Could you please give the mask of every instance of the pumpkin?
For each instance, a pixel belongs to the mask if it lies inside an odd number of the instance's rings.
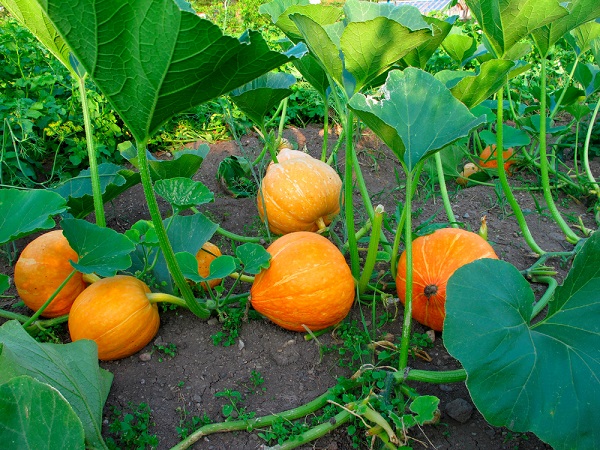
[[[288,148],[282,148],[277,155],[277,159],[279,163],[290,159],[299,158],[313,158],[303,151],[295,150]]]
[[[82,339],[89,339],[95,341],[98,347],[98,358],[102,360],[114,360],[129,356],[139,351],[151,341],[159,329],[160,319],[157,305],[150,303],[146,295],[150,290],[146,284],[135,277],[123,275],[117,275],[112,277],[102,279],[94,283],[79,295],[73,304],[69,315],[68,326],[72,342]]]
[[[496,145],[494,144],[486,147],[479,156],[479,165],[483,168],[494,169],[498,167],[496,156]],[[513,156],[514,152],[513,148],[509,148],[503,151],[504,167],[505,171],[509,171],[509,168],[516,162]]]
[[[314,331],[326,328],[336,324],[346,317],[353,303],[355,294],[355,283],[344,257],[337,247],[324,237],[313,232],[292,232],[278,239],[266,249],[271,256],[270,266],[262,271],[256,276],[252,286],[250,298],[253,308],[276,324],[286,329],[296,331],[305,331],[304,325]]]
[[[220,249],[214,244],[210,242],[205,242],[201,248],[196,254],[196,259],[198,263],[198,269],[199,275],[205,278],[210,274],[210,265],[217,257],[222,255]],[[206,289],[208,285],[212,288],[221,283],[221,279],[215,279],[207,281],[201,284],[204,289]]]
[[[29,243],[21,253],[15,266],[14,281],[19,296],[30,309],[37,311],[59,287],[74,269],[69,261],[77,262],[79,256],[70,246],[63,234],[62,230],[55,230],[41,235]],[[74,300],[87,286],[82,277],[81,273],[77,272],[67,283],[43,312],[42,316],[51,318],[63,315],[68,313]]]
[[[285,234],[297,231],[316,231],[327,226],[340,211],[340,195],[342,182],[335,170],[325,163],[300,152],[303,156],[296,155],[290,159],[284,159],[285,155],[279,163],[270,165],[263,179],[257,196],[258,210],[260,217],[264,221],[265,210],[270,230],[276,234]]]
[[[437,331],[442,331],[445,313],[446,287],[448,280],[455,271],[462,266],[478,259],[485,258],[498,259],[491,245],[478,234],[460,229],[454,228],[443,228],[425,236],[420,236],[413,241],[413,279],[412,312],[413,318],[422,324]],[[406,255],[404,251],[399,261],[396,282],[397,289],[400,301],[404,304],[406,296]]]

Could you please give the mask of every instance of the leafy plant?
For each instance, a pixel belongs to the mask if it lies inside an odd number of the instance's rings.
[[[143,402],[138,405],[135,405],[129,402],[126,410],[121,410],[114,406],[110,408],[111,415],[109,419],[109,430],[113,437],[108,437],[106,441],[109,449],[154,449],[158,447],[159,441],[155,434],[151,434],[150,429],[154,424],[152,421],[152,412],[149,405]]]

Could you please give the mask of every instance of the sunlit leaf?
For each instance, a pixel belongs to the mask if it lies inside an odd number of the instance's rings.
[[[538,48],[542,55],[547,55],[550,49],[568,32],[576,28],[585,23],[600,17],[600,3],[596,0],[574,0],[567,3],[569,14],[556,19],[541,27],[532,32],[532,36]],[[583,41],[589,40],[582,35]],[[585,34],[584,30],[580,31]],[[581,51],[586,51],[585,48]]]
[[[162,124],[174,115],[230,91],[302,54],[303,49],[295,48],[286,55],[270,50],[260,33],[252,31],[246,33],[238,39],[223,34],[219,27],[188,10],[182,10],[174,0],[142,0],[134,2],[123,0],[104,2],[69,0],[37,0],[91,78],[110,101],[137,141],[144,142],[157,131]]]
[[[467,5],[483,30],[488,41],[496,56],[502,58],[516,43],[525,38],[535,30],[543,26],[554,22],[567,15],[568,11],[560,0],[466,0]]]

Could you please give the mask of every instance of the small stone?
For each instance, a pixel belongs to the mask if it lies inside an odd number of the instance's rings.
[[[470,218],[470,214],[468,212],[463,214],[463,218]]]
[[[467,422],[471,417],[473,413],[473,408],[472,404],[465,400],[461,398],[457,398],[446,405],[446,413],[453,419],[461,423]]]
[[[445,384],[440,384],[439,386],[440,390],[444,391],[445,392],[452,392],[453,390],[452,386]]]
[[[245,344],[240,338],[238,341],[238,348],[240,351],[244,349],[245,348]]]
[[[139,356],[138,357],[140,361],[146,362],[150,361],[152,357],[152,353],[150,352],[146,352],[139,354]]]
[[[213,326],[213,325],[217,325],[219,323],[218,318],[214,317],[211,317],[207,322],[207,324]]]
[[[163,345],[164,343],[162,336],[158,336],[154,341],[154,345],[157,346]]]
[[[140,384],[145,385],[146,381],[145,379],[141,379],[140,382]]]

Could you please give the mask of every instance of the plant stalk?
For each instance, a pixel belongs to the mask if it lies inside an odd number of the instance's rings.
[[[140,175],[144,193],[155,231],[169,271],[185,302],[192,313],[202,319],[208,319],[210,316],[210,311],[204,306],[197,302],[190,287],[185,278],[177,261],[162,220],[157,200],[154,193],[146,153],[146,141],[136,141],[137,152]]]
[[[448,194],[443,170],[443,166],[441,158],[440,151],[437,151],[434,156],[436,164],[436,168],[438,176],[438,180],[440,187],[440,191],[443,202],[444,208],[449,221],[451,225],[451,227],[458,228],[458,225],[454,214],[452,208]]]
[[[350,131],[353,125],[353,112],[348,109],[346,117],[346,140],[345,159],[344,182],[344,201],[345,219],[347,230],[348,245],[350,258],[352,274],[355,280],[359,280],[359,274],[360,270],[358,252],[358,245],[355,232],[353,201],[353,155],[354,150],[353,145],[353,136]]]
[[[412,319],[412,303],[413,281],[412,252],[412,197],[411,193],[413,189],[413,171],[409,171],[407,167],[403,164],[406,175],[406,198],[405,207],[406,213],[404,234],[405,232],[406,275],[406,292],[404,314],[402,330],[401,345],[399,355],[399,369],[402,373],[407,367],[409,350]]]
[[[543,189],[543,194],[551,216],[564,234],[568,243],[575,244],[579,238],[568,225],[562,217],[555,204],[551,191],[548,170],[547,147],[546,131],[547,127],[546,120],[547,115],[546,106],[546,75],[547,63],[546,57],[542,57],[541,64],[541,77],[540,81],[541,85],[540,102],[540,128],[539,135],[540,143],[539,147],[540,155],[540,164],[541,182]]]
[[[500,89],[497,96],[497,106],[496,153],[498,177],[504,194],[514,213],[516,219],[523,234],[523,238],[534,253],[542,256],[545,252],[538,245],[531,234],[523,213],[511,190],[504,167],[503,146],[503,89]]]
[[[84,125],[89,163],[90,175],[95,216],[97,225],[101,227],[106,227],[106,222],[101,189],[97,158],[93,134],[93,130],[90,115],[86,88],[85,85],[85,76],[81,77],[77,77],[84,121]]]
[[[535,303],[529,320],[533,320],[544,308],[552,298],[558,283],[553,277],[547,276],[539,276],[535,277],[533,281],[548,284],[548,288],[541,298]]]
[[[383,205],[379,205],[375,208],[374,217],[370,240],[369,241],[368,251],[358,285],[359,294],[364,293],[369,281],[376,262],[377,252],[379,247],[384,209]]]

